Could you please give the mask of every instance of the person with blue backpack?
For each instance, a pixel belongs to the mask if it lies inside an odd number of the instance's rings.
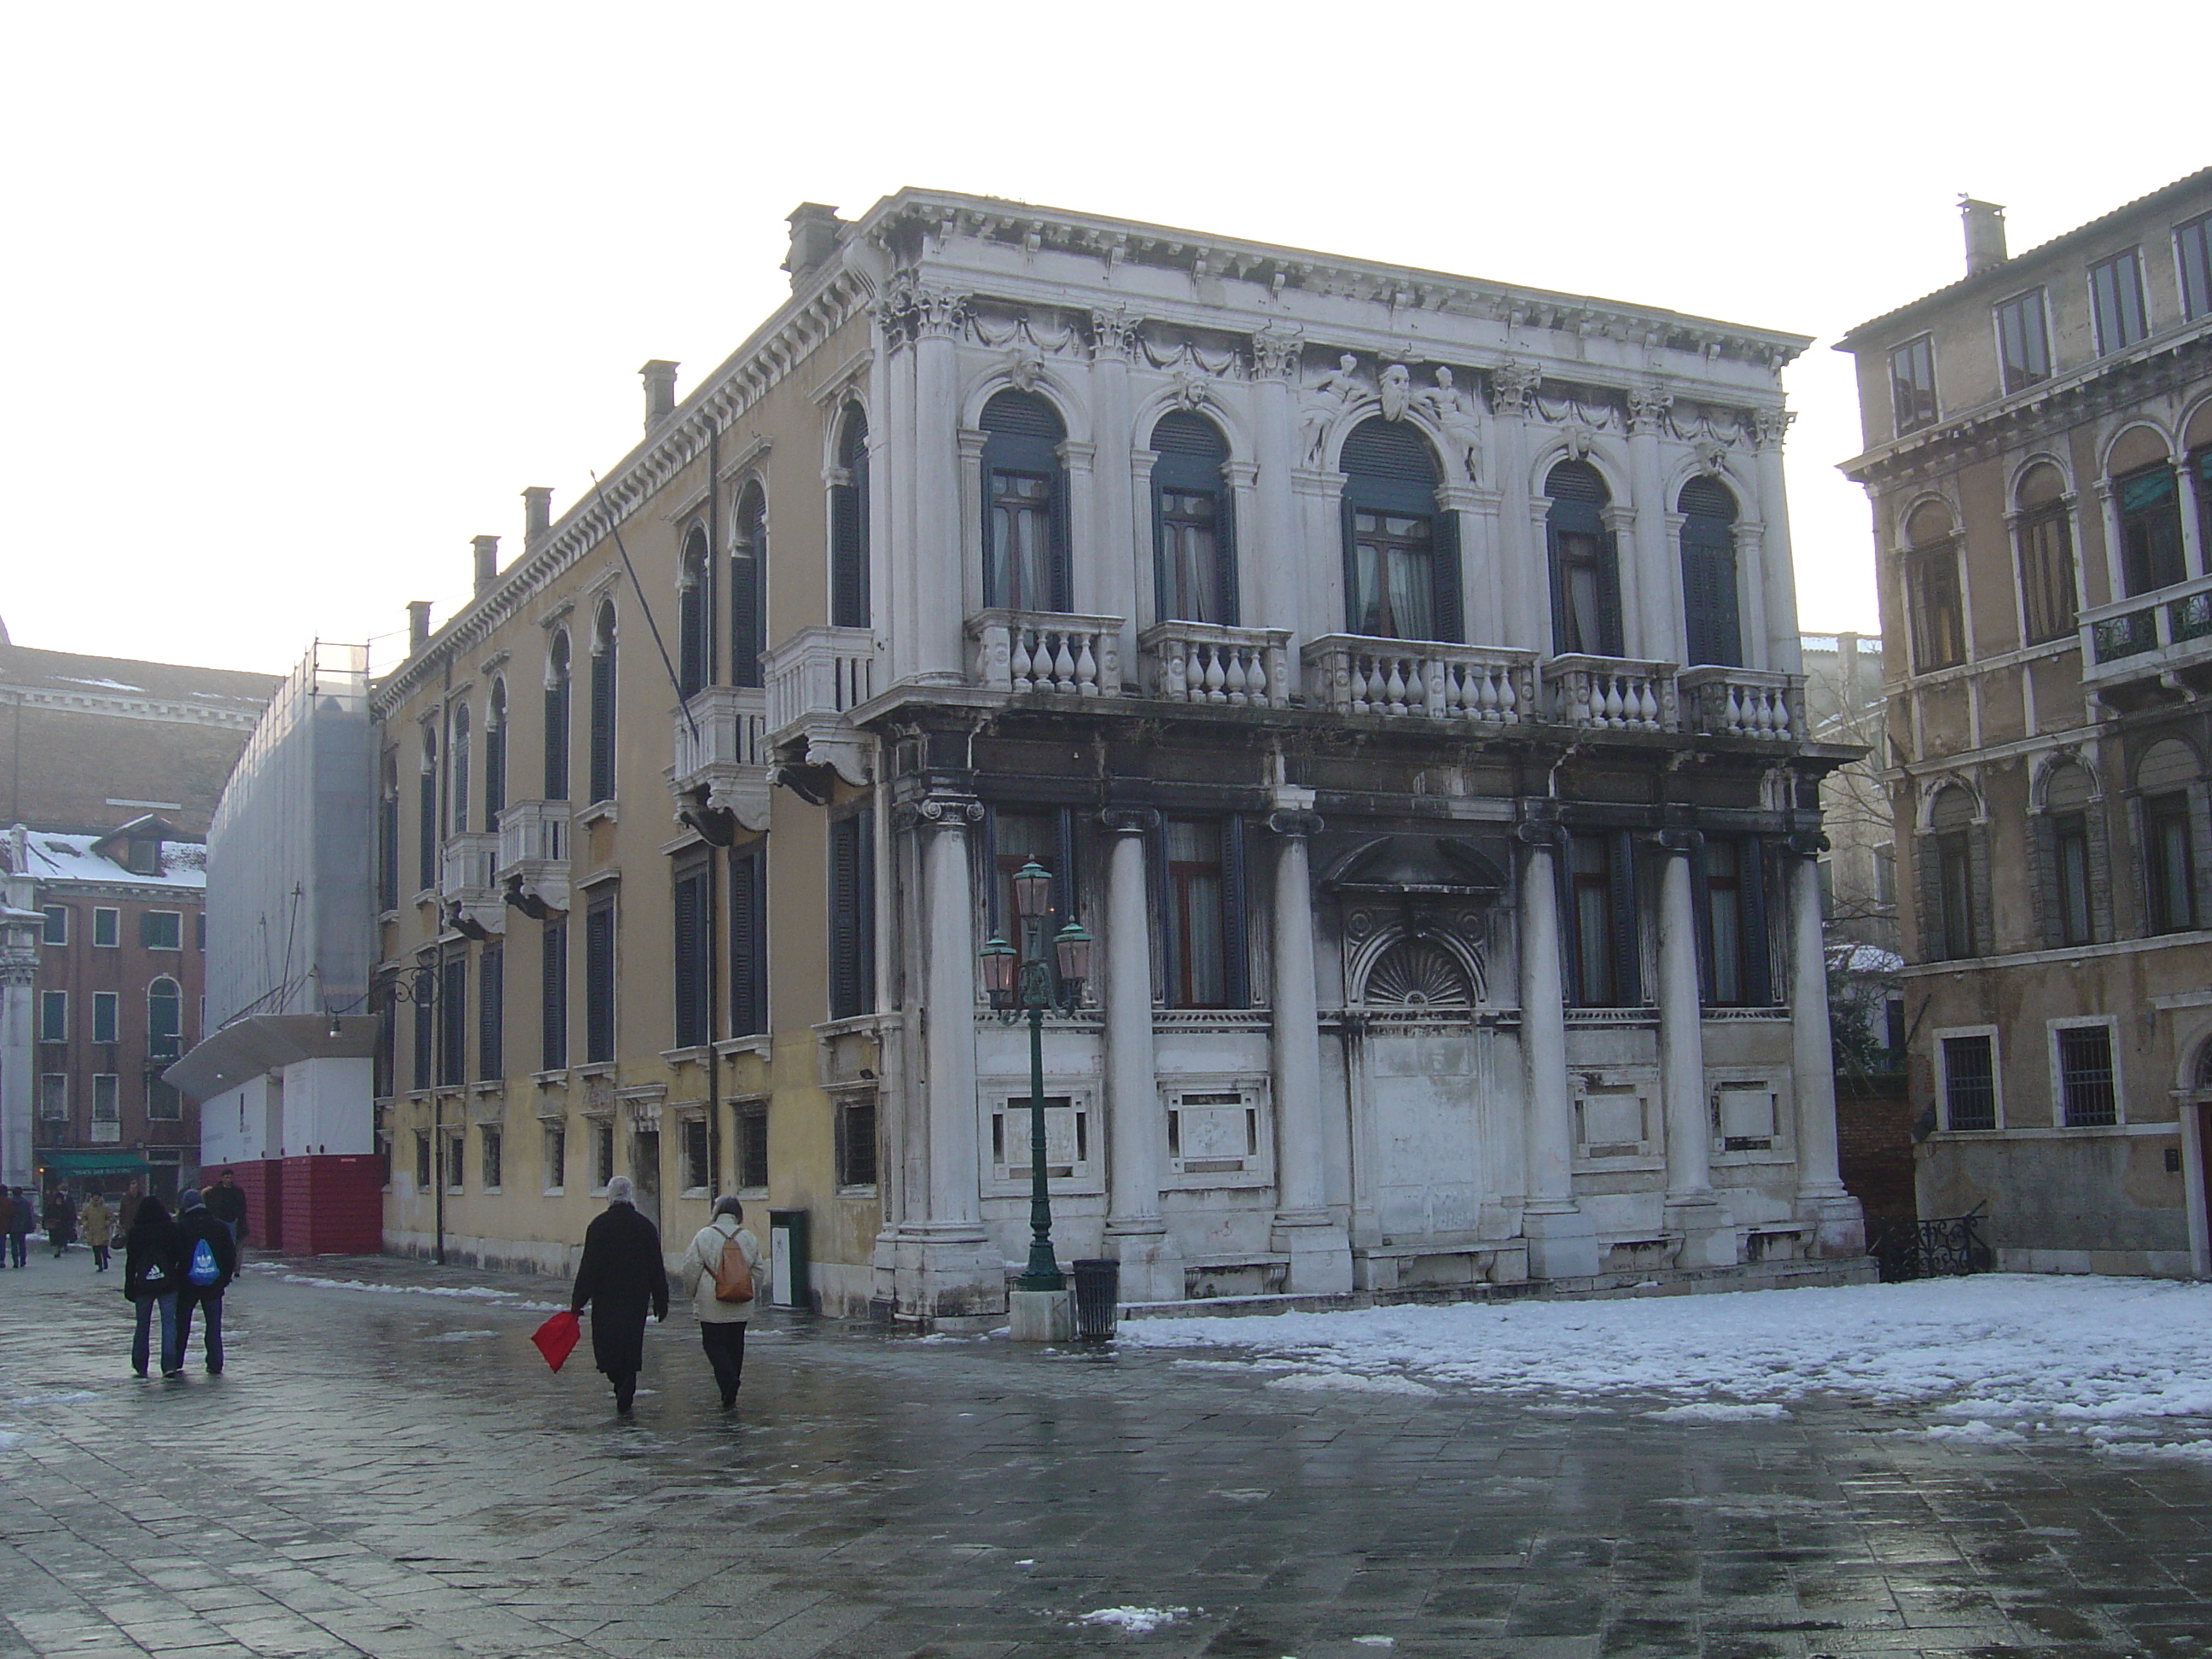
[[[190,1188],[180,1195],[178,1221],[182,1282],[179,1290],[173,1346],[164,1352],[163,1376],[181,1376],[195,1310],[204,1311],[204,1347],[206,1368],[210,1375],[220,1375],[223,1369],[222,1315],[223,1292],[238,1269],[237,1248],[228,1226],[208,1210],[199,1190]]]

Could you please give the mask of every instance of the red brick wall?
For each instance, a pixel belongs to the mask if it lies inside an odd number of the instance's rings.
[[[1902,1079],[1858,1081],[1838,1079],[1837,1110],[1840,1173],[1848,1191],[1860,1200],[1869,1224],[1888,1219],[1911,1219],[1917,1216],[1912,1123],[1915,1115]]]
[[[374,1254],[381,1250],[384,1171],[383,1159],[374,1155],[322,1155],[283,1159],[283,1249],[289,1255]]]

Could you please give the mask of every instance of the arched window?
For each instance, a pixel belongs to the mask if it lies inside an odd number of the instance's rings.
[[[703,526],[695,525],[686,536],[679,566],[679,693],[689,700],[712,681],[712,596],[708,580],[709,555],[707,533]]]
[[[1947,506],[1930,501],[1917,507],[1907,520],[1905,562],[1915,665],[1923,673],[1966,661],[1965,611],[1954,521]]]
[[[570,642],[565,629],[555,635],[549,652],[544,691],[544,736],[543,780],[544,799],[551,801],[566,801],[569,797],[570,714],[572,676]]]
[[[866,418],[858,406],[849,406],[846,413],[838,441],[836,463],[839,475],[831,489],[831,623],[836,626],[865,628],[872,621],[869,580],[869,455]]]
[[[440,817],[438,797],[440,775],[438,739],[434,726],[427,724],[422,727],[418,811],[418,890],[432,890],[437,885]]]
[[[1978,833],[1975,799],[1966,788],[1954,785],[1943,788],[1930,808],[1931,846],[1923,870],[1924,913],[1922,929],[1930,960],[1960,960],[1982,955],[1987,942],[1988,923],[1982,911],[1986,888],[1982,840]]]
[[[484,793],[483,820],[486,831],[496,831],[507,800],[507,699],[504,679],[495,679],[489,694],[484,733],[483,787]]]
[[[590,688],[589,780],[592,803],[614,799],[616,789],[617,681],[617,618],[612,604],[603,602],[598,612],[592,642]]]
[[[1731,491],[1712,478],[1699,476],[1685,484],[1677,504],[1684,517],[1680,542],[1687,665],[1742,665],[1736,553],[1733,532],[1738,507]]]
[[[1376,416],[1363,422],[1346,437],[1339,462],[1346,477],[1343,503],[1348,632],[1371,636],[1457,641],[1463,633],[1456,516],[1437,507],[1438,471],[1434,454],[1416,428]]]
[[[2127,595],[2132,597],[2174,585],[2187,579],[2178,483],[2170,459],[2164,459],[2112,477],[2112,495],[2118,516],[2123,575]]]
[[[2136,779],[2139,810],[2148,931],[2157,934],[2193,929],[2198,923],[2197,827],[2203,767],[2195,750],[2179,738],[2166,738],[2151,744],[2136,764]]]
[[[1159,456],[1152,467],[1157,618],[1233,624],[1238,620],[1231,500],[1221,472],[1227,447],[1215,426],[1194,414],[1178,410],[1165,415],[1153,428],[1149,446]]]
[[[766,506],[764,495],[757,483],[749,483],[741,493],[736,507],[731,556],[732,684],[744,687],[758,687],[763,684],[761,657],[765,649]]]
[[[2077,601],[2069,509],[2063,477],[2056,466],[2045,462],[2033,466],[2021,478],[2014,498],[2019,510],[2016,534],[2025,642],[2033,644],[2071,635],[2075,632]]]
[[[2098,942],[2094,872],[2102,867],[2104,846],[2091,817],[2095,783],[2085,768],[2071,761],[2059,761],[2045,775],[2042,787],[2042,812],[2036,824],[2038,846],[2042,857],[2039,885],[2044,903],[2045,945],[2049,949],[2082,945]]]
[[[180,1054],[182,993],[178,981],[165,975],[153,979],[147,991],[149,1050],[149,1057],[155,1060],[174,1059]]]
[[[450,716],[450,738],[448,745],[447,833],[457,836],[468,832],[471,754],[471,717],[468,704],[463,702],[455,704]]]
[[[398,756],[389,750],[382,757],[380,787],[378,823],[378,892],[380,910],[394,911],[398,907],[400,810]]]
[[[1583,461],[1565,460],[1551,468],[1544,490],[1550,501],[1547,520],[1552,593],[1553,647],[1556,653],[1620,657],[1624,652],[1616,537],[1605,525],[1603,513],[1611,494],[1599,471]]]
[[[1066,611],[1072,605],[1066,478],[1059,450],[1065,432],[1057,413],[1041,398],[1009,389],[994,395],[982,411],[984,484],[983,566],[986,606],[1037,611]]]

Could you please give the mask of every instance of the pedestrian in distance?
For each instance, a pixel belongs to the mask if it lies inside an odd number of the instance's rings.
[[[703,1348],[719,1387],[723,1409],[733,1407],[740,1385],[747,1324],[755,1306],[762,1253],[757,1237],[743,1227],[743,1206],[735,1195],[725,1195],[716,1201],[710,1224],[695,1236],[680,1270],[686,1292],[691,1296],[700,1327]]]
[[[224,1168],[215,1185],[206,1191],[204,1197],[208,1208],[214,1216],[229,1227],[234,1243],[242,1244],[247,1237],[247,1206],[244,1192],[235,1185],[233,1170]]]
[[[173,1375],[170,1356],[178,1350],[176,1314],[183,1279],[182,1232],[160,1199],[150,1195],[139,1201],[125,1236],[122,1291],[133,1305],[136,1316],[131,1361],[134,1375],[143,1378],[149,1373],[150,1324],[156,1311],[160,1316],[160,1358],[164,1376]]]
[[[27,1267],[27,1240],[38,1224],[37,1207],[32,1193],[29,1188],[19,1188],[15,1189],[8,1236],[11,1267],[21,1268]]]
[[[95,1273],[105,1273],[109,1265],[111,1236],[113,1218],[102,1194],[95,1189],[86,1200],[79,1213],[78,1224],[82,1237],[92,1253]]]
[[[12,1236],[14,1213],[16,1201],[12,1190],[0,1186],[0,1266],[14,1266],[9,1259],[9,1248],[5,1242]]]
[[[127,1236],[135,1218],[136,1207],[142,1196],[141,1184],[135,1177],[128,1183],[125,1193],[118,1202],[114,1221],[114,1231],[119,1236]]]
[[[588,1226],[571,1300],[571,1310],[580,1315],[589,1305],[595,1366],[610,1379],[618,1413],[630,1413],[643,1356],[644,1328],[647,1309],[664,1323],[668,1312],[669,1286],[657,1229],[634,1206],[634,1187],[629,1178],[617,1176],[607,1184],[608,1207]]]
[[[43,1222],[56,1259],[60,1260],[74,1240],[76,1213],[65,1188],[58,1186],[50,1191],[46,1202]]]
[[[164,1376],[181,1376],[195,1311],[204,1313],[204,1363],[209,1375],[221,1375],[224,1366],[222,1322],[223,1293],[238,1269],[237,1248],[228,1226],[209,1212],[199,1191],[189,1188],[180,1194],[178,1222],[182,1267],[173,1344],[166,1351]]]

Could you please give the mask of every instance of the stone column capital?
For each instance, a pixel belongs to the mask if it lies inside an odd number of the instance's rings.
[[[900,810],[898,816],[901,828],[960,830],[981,821],[985,811],[981,803],[970,798],[933,794]]]
[[[1316,812],[1300,808],[1289,807],[1277,809],[1268,814],[1266,822],[1268,829],[1279,836],[1296,839],[1309,839],[1319,834],[1324,827],[1323,820]]]
[[[1142,836],[1158,829],[1162,820],[1161,814],[1154,808],[1122,806],[1103,808],[1098,814],[1098,821],[1106,830],[1116,836]]]

